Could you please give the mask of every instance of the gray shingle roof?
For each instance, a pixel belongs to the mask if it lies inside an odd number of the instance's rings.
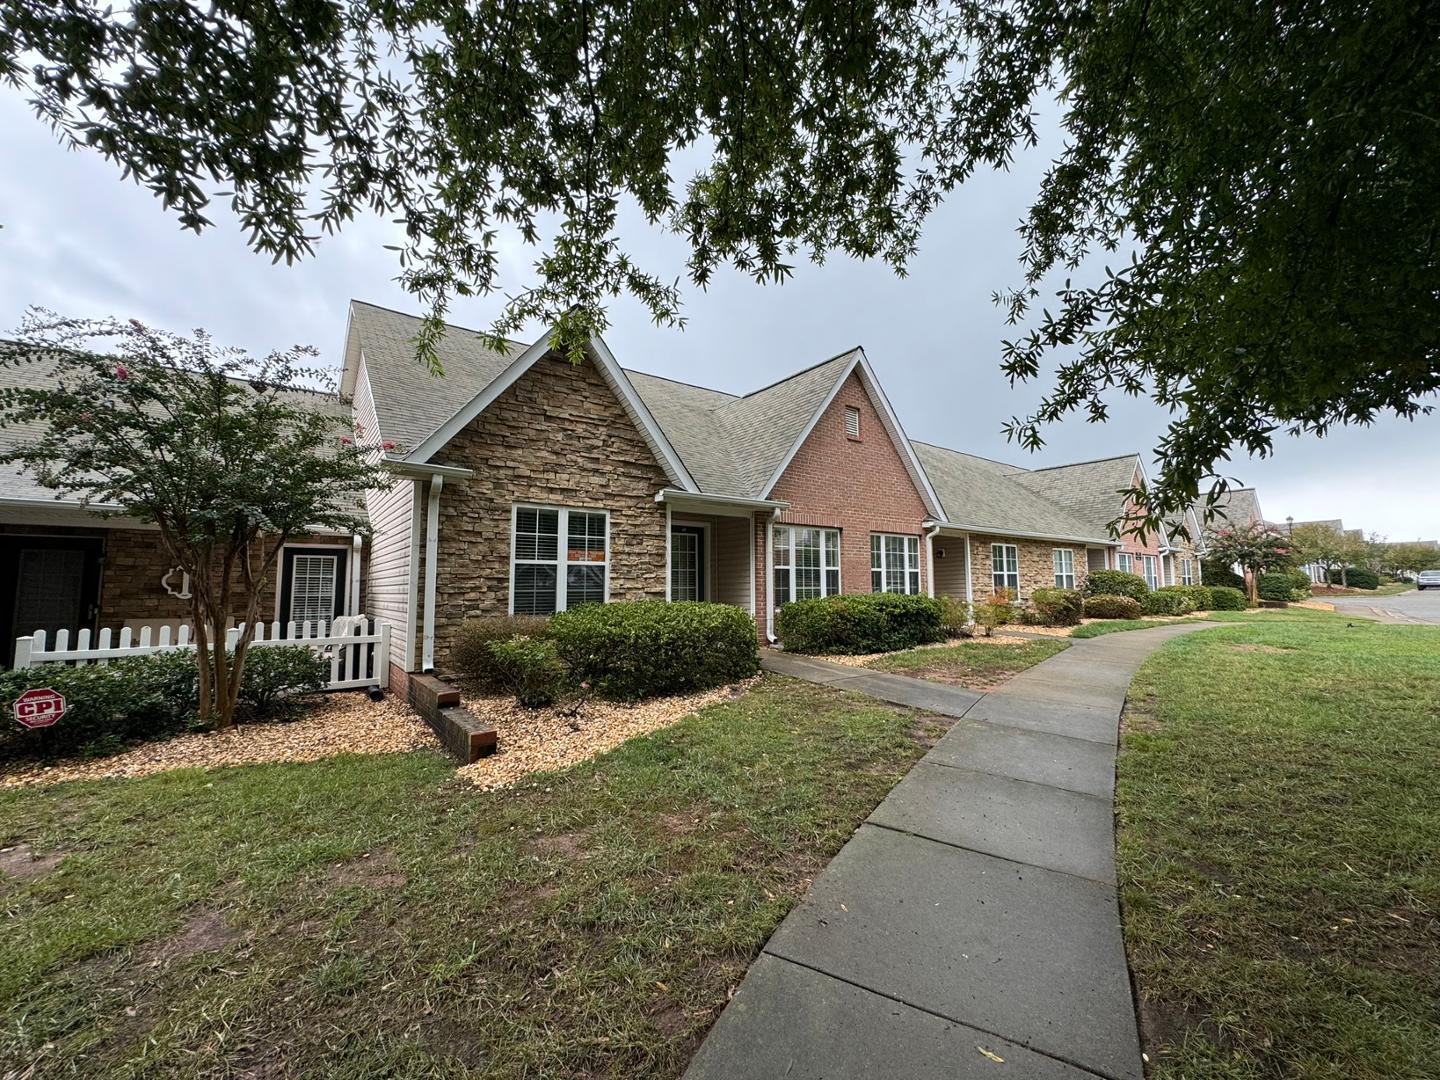
[[[1016,467],[1012,474],[1018,483],[1039,496],[1065,509],[1070,515],[1084,524],[1090,535],[1109,536],[1109,525],[1124,514],[1124,498],[1118,493],[1131,487],[1139,461],[1135,454],[1028,471]]]
[[[911,442],[941,502],[948,521],[972,527],[976,530],[1003,534],[1026,533],[1044,537],[1086,540],[1101,544],[1110,542],[1104,529],[1097,530],[1062,507],[1031,490],[1022,482],[1022,478],[1032,475],[1016,467],[922,442]]]
[[[1257,491],[1253,488],[1233,488],[1219,496],[1213,506],[1211,519],[1206,522],[1206,502],[1203,497],[1194,504],[1195,515],[1204,529],[1209,533],[1228,524],[1241,526],[1264,520],[1261,512]]]

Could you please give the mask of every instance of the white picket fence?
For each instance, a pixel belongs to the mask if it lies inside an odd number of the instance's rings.
[[[338,619],[328,626],[322,622],[257,624],[251,644],[257,647],[304,645],[316,649],[330,660],[331,670],[328,689],[337,690],[388,685],[390,630],[388,624],[373,625],[363,617]],[[93,641],[89,628],[78,631],[72,648],[69,630],[59,630],[51,643],[43,630],[16,639],[13,668],[23,669],[46,663],[101,663],[160,652],[195,648],[188,625],[181,625],[172,640],[171,627],[162,625],[156,634],[152,627],[124,628],[115,636],[109,628],[102,629]],[[233,650],[242,632],[239,627],[227,630],[226,647]]]

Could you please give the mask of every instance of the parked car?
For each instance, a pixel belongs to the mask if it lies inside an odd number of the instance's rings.
[[[1417,587],[1420,591],[1430,587],[1435,587],[1440,588],[1440,570],[1427,570],[1420,572],[1417,582]]]

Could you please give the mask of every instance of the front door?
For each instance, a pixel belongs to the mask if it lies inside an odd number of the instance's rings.
[[[282,624],[293,622],[300,628],[306,623],[320,624],[312,632],[324,633],[336,617],[345,614],[345,593],[348,549],[341,547],[287,547],[283,554],[279,609],[279,617]]]
[[[678,525],[672,527],[671,538],[671,599],[677,601],[687,600],[704,602],[707,598],[705,567],[705,531],[702,527]]]
[[[0,636],[0,655],[7,666],[12,662],[15,638],[43,630],[52,643],[58,630],[68,630],[73,638],[82,629],[94,629],[98,606],[102,543],[99,538],[10,536],[0,537]]]

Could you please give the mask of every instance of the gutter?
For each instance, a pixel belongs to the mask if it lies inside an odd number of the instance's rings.
[[[437,472],[432,475],[427,510],[425,545],[425,571],[423,609],[422,654],[421,671],[428,674],[434,672],[435,616],[435,604],[437,589],[438,555],[439,503],[445,475]]]
[[[958,532],[1023,539],[1044,540],[1116,548],[1122,546],[1122,542],[1114,539],[1102,540],[1094,537],[1072,536],[1023,531],[1001,526],[969,524],[946,521],[927,521],[925,525],[934,527],[938,530],[952,530]]]
[[[927,528],[924,534],[926,561],[926,581],[927,595],[934,599],[935,596],[934,565],[934,537],[939,533],[940,527],[937,523]]]
[[[438,476],[465,479],[472,478],[475,474],[474,469],[436,464],[417,464],[388,454],[381,457],[381,465],[388,470],[402,476],[425,478],[432,478]]]
[[[773,528],[781,512],[781,507],[775,507],[766,521],[765,546],[766,567],[765,572],[765,585],[767,625],[766,636],[769,643],[773,646],[777,641],[773,627],[775,610],[774,595],[774,573],[768,562],[773,556]]]
[[[655,496],[655,502],[662,505],[676,502],[705,503],[712,503],[746,509],[778,511],[789,508],[789,501],[777,500],[753,499],[744,497],[707,494],[672,488],[665,488],[658,491]]]

